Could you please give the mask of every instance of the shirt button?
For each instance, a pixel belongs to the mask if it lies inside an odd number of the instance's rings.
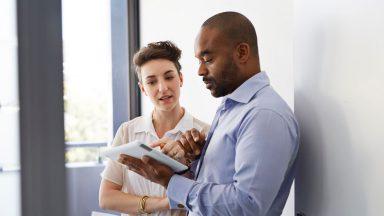
[[[177,207],[180,208],[184,208],[184,205],[182,204],[178,204]]]

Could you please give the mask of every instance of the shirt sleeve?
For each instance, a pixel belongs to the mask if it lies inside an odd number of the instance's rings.
[[[105,168],[101,174],[100,174],[102,178],[119,185],[123,185],[123,177],[124,165],[110,159],[107,159],[106,167]],[[123,144],[124,125],[121,125],[118,130],[115,136],[111,145],[113,147]]]
[[[294,140],[290,134],[288,124],[279,114],[269,110],[258,111],[249,113],[244,119],[237,132],[236,150],[235,157],[235,173],[233,176],[233,181],[226,184],[218,184],[214,182],[200,182],[188,179],[181,176],[174,175],[169,182],[167,192],[169,199],[176,203],[185,205],[188,210],[198,215],[265,215],[279,191],[292,157],[293,152]]]

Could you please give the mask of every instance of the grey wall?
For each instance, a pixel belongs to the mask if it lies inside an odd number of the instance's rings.
[[[79,167],[75,166],[67,165],[67,188],[68,206],[67,211],[69,216],[90,216],[92,211],[112,213],[116,215],[119,213],[102,210],[99,208],[98,201],[98,192],[101,179],[100,174],[105,167],[102,165],[80,166]]]
[[[298,175],[296,179],[296,210],[312,216],[324,216],[333,215],[350,216],[383,215],[384,209],[384,113],[384,2],[380,0],[342,0],[338,1],[328,0],[295,0],[294,40],[295,112],[301,125],[302,141],[299,164]]]

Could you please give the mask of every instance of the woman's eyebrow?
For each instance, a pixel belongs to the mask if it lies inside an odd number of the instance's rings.
[[[166,75],[169,73],[175,72],[172,70],[168,70],[163,74]]]
[[[154,75],[148,75],[150,76],[146,76],[145,79],[149,79],[157,77]]]

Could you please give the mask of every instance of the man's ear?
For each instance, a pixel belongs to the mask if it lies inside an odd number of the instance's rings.
[[[179,73],[180,83],[180,87],[184,86],[183,85],[183,75],[180,71]]]
[[[148,96],[141,82],[139,80],[138,84],[141,91],[141,92],[147,96]]]
[[[250,57],[251,51],[249,44],[245,43],[242,43],[238,44],[235,51],[236,55],[236,59],[237,59],[239,63],[246,63]]]

